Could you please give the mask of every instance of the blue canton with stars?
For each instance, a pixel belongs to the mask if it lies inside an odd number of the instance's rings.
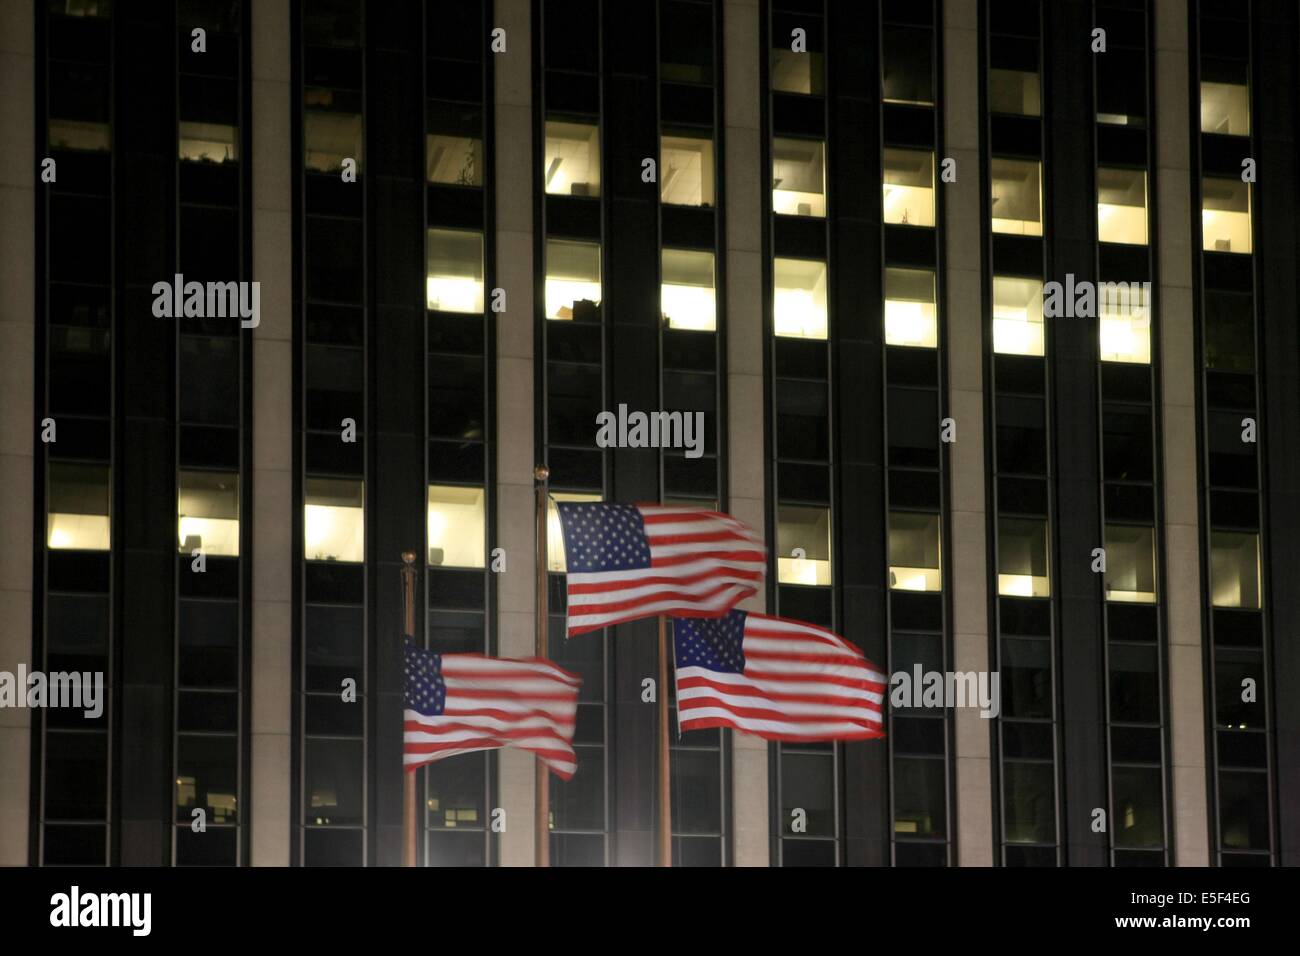
[[[747,615],[745,611],[733,610],[725,617],[718,619],[705,619],[687,618],[673,620],[675,661],[677,667],[700,667],[722,673],[743,673],[745,664],[743,649],[743,632]]]
[[[407,638],[405,645],[405,707],[426,716],[439,716],[443,714],[446,702],[446,684],[442,674],[442,656],[420,648]]]
[[[650,548],[640,511],[633,505],[601,503],[561,503],[557,505],[563,530],[563,539],[567,571],[579,573],[647,569],[651,566]]]

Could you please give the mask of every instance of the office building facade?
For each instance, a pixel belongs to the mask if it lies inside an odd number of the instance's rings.
[[[1300,597],[1286,577],[1300,562],[1300,395],[1297,8],[1284,0],[474,0],[380,3],[357,0],[4,0],[0,25],[0,282],[0,672],[103,674],[103,712],[0,706],[0,863],[14,865],[395,865],[402,860],[402,554],[416,554],[416,640],[436,652],[531,656],[537,627],[535,465],[545,464],[554,501],[664,502],[723,509],[762,532],[770,553],[766,591],[744,607],[831,627],[892,675],[981,675],[998,691],[992,712],[925,695],[891,703],[882,741],[781,745],[719,729],[671,735],[672,862],[685,866],[1278,865],[1300,863],[1300,675]],[[548,515],[549,656],[581,677],[573,780],[549,780],[551,865],[656,864],[658,716],[643,683],[657,674],[656,625],[645,620],[566,640],[559,522]],[[505,750],[452,757],[416,773],[420,864],[530,866],[534,859],[534,759]],[[605,447],[595,420],[621,407],[702,414],[699,448]]]

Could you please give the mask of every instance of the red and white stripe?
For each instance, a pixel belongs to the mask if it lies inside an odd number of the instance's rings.
[[[407,770],[454,755],[509,746],[531,751],[562,779],[572,778],[577,766],[572,744],[575,728],[576,703],[581,679],[545,659],[503,659],[474,654],[442,654],[442,675],[446,685],[445,713],[431,718],[411,709],[405,710],[404,765]]]
[[[635,505],[642,517],[650,550],[651,568],[567,574],[568,637],[624,622],[655,616],[714,618],[724,616],[741,601],[757,593],[762,586],[766,568],[766,552],[761,538],[743,523],[727,514],[687,507],[656,505]]]
[[[828,630],[804,623],[752,613],[746,616],[742,642],[745,664],[743,674],[721,673],[701,666],[679,667],[676,671],[677,704],[680,730],[729,727],[772,741],[850,740],[883,737],[882,707],[888,679],[854,646]]]

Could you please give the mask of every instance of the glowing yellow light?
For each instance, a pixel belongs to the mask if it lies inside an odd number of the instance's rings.
[[[479,313],[483,311],[483,287],[481,282],[469,278],[428,275],[426,282],[427,308],[431,310],[471,313]]]

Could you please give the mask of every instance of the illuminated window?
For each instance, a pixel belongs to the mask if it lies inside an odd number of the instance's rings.
[[[1203,81],[1200,85],[1201,132],[1247,137],[1250,133],[1250,118],[1249,95],[1247,86],[1239,84]]]
[[[992,232],[1031,236],[1042,236],[1041,195],[1041,164],[1035,160],[1022,160],[993,157],[990,164]]]
[[[362,481],[347,479],[307,478],[305,482],[304,555],[307,560],[359,562],[364,561],[364,490]]]
[[[890,589],[918,591],[941,591],[941,579],[939,515],[897,512],[890,514],[889,539]]]
[[[481,313],[484,307],[483,292],[483,273],[482,234],[477,231],[445,229],[429,229],[427,236],[427,263],[426,294],[427,308],[436,311],[471,313]]]
[[[469,186],[482,186],[482,141],[478,137],[440,133],[429,133],[426,142],[426,173],[428,182],[434,183]]]
[[[714,203],[714,148],[712,139],[698,137],[665,135],[661,139],[660,173],[662,202],[667,204],[703,207],[711,207]]]
[[[771,71],[770,81],[772,90],[778,92],[821,95],[824,91],[823,76],[823,55],[819,52],[811,52],[797,53],[787,47],[779,47],[772,50]]]
[[[883,159],[883,214],[885,223],[934,227],[934,161],[932,152],[906,149],[885,148]]]
[[[1251,213],[1251,196],[1250,185],[1234,178],[1203,177],[1202,202],[1203,250],[1210,251],[1249,254],[1252,250]]]
[[[545,154],[545,190],[547,194],[594,197],[600,196],[600,153],[599,128],[594,124],[548,120],[546,124]]]
[[[1217,607],[1258,609],[1260,605],[1260,579],[1258,534],[1212,531],[1210,545],[1212,606]]]
[[[47,537],[47,548],[65,550],[106,551],[110,549],[109,470],[107,466],[51,462],[49,466]]]
[[[548,503],[547,539],[548,571],[563,574],[566,570],[563,542],[563,533],[556,502],[596,502],[602,500],[599,494],[581,493],[551,492]]]
[[[178,545],[180,553],[191,554],[198,548],[206,555],[221,556],[237,556],[239,552],[239,474],[228,472],[182,471],[179,475],[178,502]]]
[[[779,336],[825,339],[827,335],[827,270],[824,261],[776,258],[774,262],[774,332]]]
[[[1042,285],[1035,279],[994,276],[993,281],[993,329],[994,351],[998,353],[1040,356],[1044,355],[1044,335]]]
[[[832,583],[830,521],[829,508],[782,505],[778,509],[778,579],[781,584],[828,585]]]
[[[990,112],[1028,116],[1040,116],[1041,110],[1039,77],[1036,72],[1002,69],[990,69],[988,73],[988,101]]]
[[[547,273],[545,298],[546,318],[551,319],[587,321],[599,321],[598,309],[602,296],[600,247],[597,243],[550,239],[546,243],[546,265]]]
[[[359,113],[334,111],[336,91],[311,86],[304,92],[305,108],[303,117],[304,165],[309,172],[338,173],[345,158],[355,159],[358,174],[362,173],[362,118]],[[336,94],[341,97],[351,94]]]
[[[50,118],[48,126],[48,135],[50,149],[89,151],[106,152],[110,150],[110,124],[102,122]]]
[[[1105,600],[1119,602],[1152,603],[1156,601],[1154,530],[1150,527],[1107,525],[1105,544]]]
[[[238,161],[237,128],[230,125],[181,121],[179,125],[179,160],[184,161],[215,163],[233,162]]]
[[[1051,594],[1048,573],[1047,524],[1042,520],[999,517],[998,522],[998,593],[1003,596],[1024,597],[1046,597]]]
[[[428,563],[432,566],[474,568],[482,568],[485,564],[485,497],[483,488],[456,486],[430,485],[428,489]]]
[[[934,348],[937,344],[937,330],[934,273],[929,270],[907,269],[886,267],[885,272],[885,326],[886,344]]]
[[[662,254],[661,309],[669,328],[678,329],[713,331],[716,327],[714,256],[713,252],[664,248]]]
[[[824,217],[826,213],[825,196],[825,158],[824,145],[821,141],[783,138],[773,138],[773,211],[780,214]]]
[[[1148,241],[1146,199],[1146,171],[1140,170],[1098,167],[1098,239],[1102,242],[1145,245]]]
[[[1104,361],[1149,364],[1151,359],[1150,336],[1150,302],[1147,283],[1097,283],[1097,302],[1099,321],[1100,359]]]

